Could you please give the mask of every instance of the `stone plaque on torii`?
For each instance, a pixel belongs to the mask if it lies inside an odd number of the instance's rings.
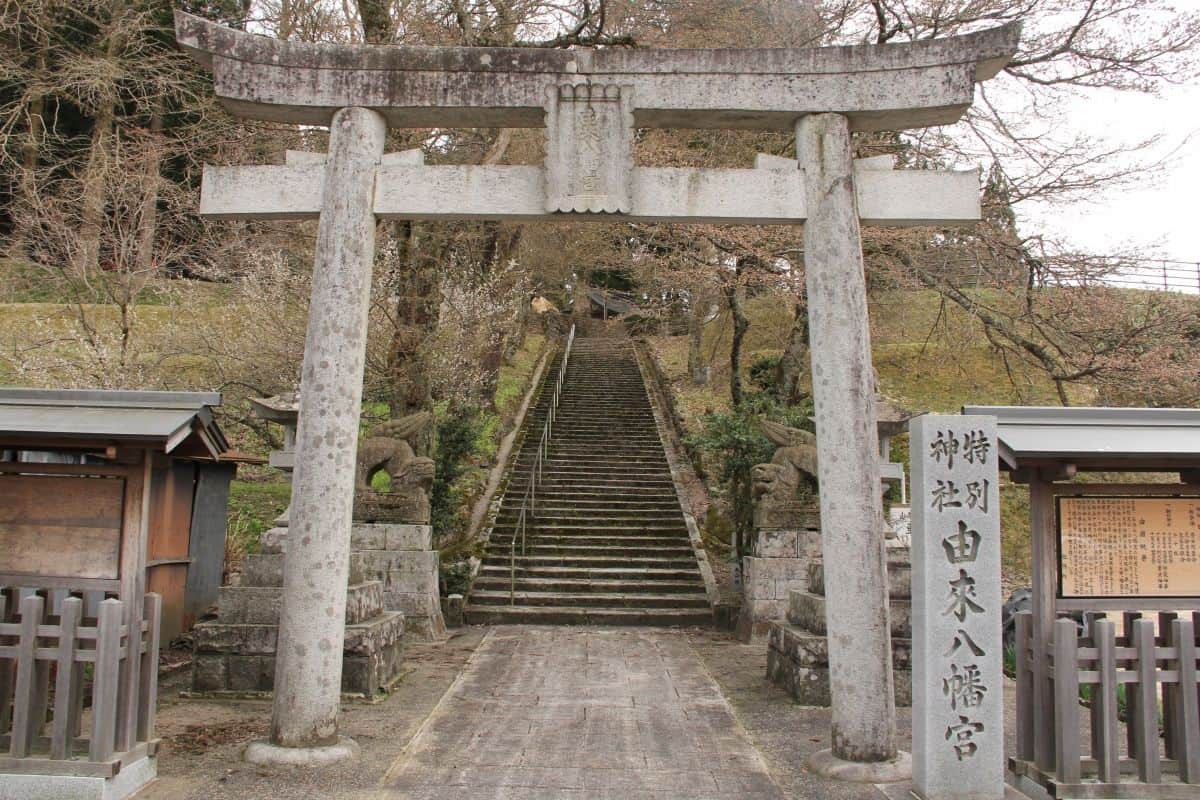
[[[176,12],[178,42],[213,71],[216,94],[231,113],[250,119],[331,127],[328,155],[291,153],[282,166],[205,167],[200,213],[216,219],[319,219],[312,296],[304,360],[291,527],[296,542],[287,555],[271,739],[282,749],[311,748],[313,758],[336,757],[337,690],[363,366],[376,219],[580,220],[737,224],[802,224],[820,467],[822,539],[827,575],[833,734],[827,769],[865,779],[895,775],[898,767],[892,692],[873,379],[859,224],[901,226],[968,224],[979,219],[978,172],[898,171],[879,159],[851,160],[851,132],[919,128],[956,122],[972,103],[974,83],[993,77],[1015,53],[1020,29],[1012,25],[954,38],[878,46],[747,50],[625,50],[368,46],[294,43],[246,34]],[[796,133],[797,160],[761,156],[751,170],[635,167],[632,149],[636,127],[788,130]],[[544,166],[425,166],[419,152],[383,153],[387,127],[545,127],[548,140]]]

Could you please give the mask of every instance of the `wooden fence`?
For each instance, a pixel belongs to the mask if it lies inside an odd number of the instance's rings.
[[[159,595],[147,594],[141,611],[126,620],[124,603],[114,598],[100,601],[95,618],[84,618],[84,601],[76,596],[63,598],[57,615],[41,593],[26,596],[15,609],[18,589],[0,589],[0,747],[7,747],[8,756],[0,756],[0,773],[53,774],[112,778],[124,765],[153,753],[161,604]]]
[[[1050,666],[1052,707],[1036,713],[1033,663],[1032,618],[1027,611],[1017,616],[1017,755],[1011,764],[1014,772],[1039,782],[1052,797],[1093,798],[1200,798],[1200,688],[1197,673],[1199,613],[1181,618],[1175,614],[1160,614],[1157,635],[1154,621],[1126,612],[1123,636],[1117,637],[1112,620],[1096,619],[1088,637],[1082,637],[1074,619],[1057,619],[1046,655]],[[1053,741],[1053,749],[1037,747],[1038,740]],[[1036,730],[1038,724],[1051,729]]]

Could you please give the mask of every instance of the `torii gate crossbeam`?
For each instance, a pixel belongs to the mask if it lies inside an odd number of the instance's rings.
[[[861,780],[896,779],[907,769],[896,744],[870,339],[859,225],[959,225],[979,218],[977,174],[895,171],[875,159],[852,162],[850,136],[853,131],[898,130],[953,123],[971,106],[975,83],[994,76],[1016,51],[1020,29],[1012,25],[954,38],[878,46],[766,50],[621,50],[307,45],[248,35],[176,12],[178,42],[213,71],[216,94],[232,114],[252,119],[331,126],[329,155],[291,154],[283,166],[206,168],[200,212],[216,218],[320,218],[304,363],[293,499],[277,660],[271,743],[257,748],[258,758],[279,761],[328,760],[350,752],[336,745],[345,590],[375,218],[569,220],[803,224],[817,436],[833,725],[831,746],[814,765],[830,774]],[[754,170],[691,170],[633,166],[633,133],[637,126],[795,130],[797,160],[760,157]],[[417,154],[383,154],[386,127],[546,127],[546,160],[544,166],[424,167]]]

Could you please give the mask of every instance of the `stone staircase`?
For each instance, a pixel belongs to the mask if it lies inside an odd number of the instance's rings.
[[[809,591],[791,590],[786,621],[771,622],[768,636],[768,678],[789,691],[799,705],[830,706],[823,561],[817,559],[808,564]],[[887,550],[888,587],[895,701],[898,706],[911,706],[911,571],[910,550],[896,546]]]
[[[507,487],[490,537],[487,555],[469,598],[466,617],[471,624],[514,624],[709,625],[712,619],[710,605],[633,344],[625,339],[577,338],[570,356],[548,455],[537,490],[536,523],[527,529],[524,553],[517,538],[514,585],[510,549],[560,364],[550,363],[540,399],[525,421],[523,446],[509,471]]]

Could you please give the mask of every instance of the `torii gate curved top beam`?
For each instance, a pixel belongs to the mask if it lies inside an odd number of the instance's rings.
[[[853,131],[897,130],[954,123],[972,103],[974,83],[993,77],[1016,52],[1020,26],[1013,24],[963,36],[901,44],[817,48],[686,50],[483,48],[411,46],[336,45],[289,42],[241,32],[177,11],[175,19],[178,42],[213,71],[216,93],[230,112],[241,117],[277,122],[328,125],[336,109],[352,106],[370,107],[383,115],[390,127],[543,127],[550,89],[565,82],[616,85],[632,89],[634,124],[639,127],[719,128],[791,130],[799,117],[809,113],[834,112],[847,116]]]

